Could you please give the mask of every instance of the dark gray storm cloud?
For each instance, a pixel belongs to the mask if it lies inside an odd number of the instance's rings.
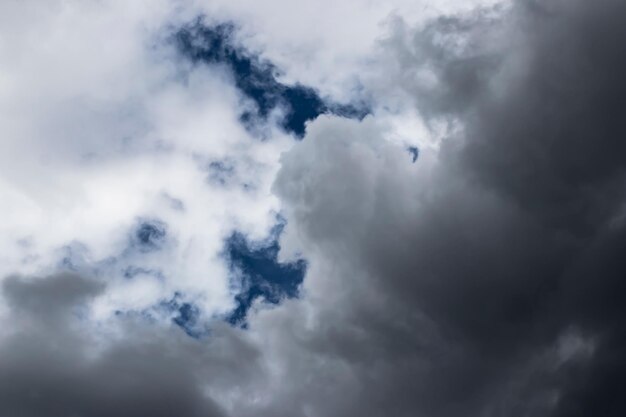
[[[9,278],[2,287],[14,328],[0,338],[0,416],[52,416],[299,416],[552,417],[626,415],[623,387],[626,382],[626,256],[625,170],[626,166],[626,24],[626,2],[569,0],[540,1],[522,0],[507,9],[474,11],[468,15],[440,18],[418,29],[398,31],[384,42],[387,58],[402,63],[397,81],[432,127],[443,122],[454,127],[437,152],[422,148],[414,164],[404,148],[387,141],[374,115],[359,121],[322,115],[308,126],[306,139],[284,154],[274,189],[282,203],[288,223],[279,243],[282,250],[305,254],[308,268],[297,299],[289,299],[272,308],[249,309],[247,330],[216,326],[206,340],[189,339],[180,329],[123,323],[108,341],[82,325],[86,302],[102,294],[102,285],[81,277],[62,275],[43,280]],[[427,70],[427,82],[414,74]]]
[[[125,328],[94,338],[87,321],[80,320],[84,305],[103,291],[105,286],[95,281],[72,274],[59,274],[43,278],[13,277],[4,280],[3,289],[4,300],[12,311],[7,321],[12,329],[5,333],[0,348],[0,415],[18,417],[44,416],[57,417],[80,416],[221,416],[219,409],[203,390],[203,380],[210,374],[218,375],[219,371],[208,372],[211,361],[206,359],[198,343],[187,337],[181,338],[178,331],[148,329],[145,324],[128,322]],[[245,352],[239,351],[236,357],[245,362]]]
[[[626,279],[624,212],[626,116],[626,50],[621,44],[626,37],[626,3],[611,0],[593,3],[580,1],[517,2],[510,10],[479,10],[467,16],[442,17],[404,39],[391,37],[385,44],[397,52],[407,74],[404,86],[428,120],[462,126],[445,140],[429,182],[414,183],[414,187],[426,187],[415,206],[394,166],[379,167],[381,156],[356,160],[356,148],[368,142],[368,133],[357,128],[351,132],[328,126],[304,148],[286,157],[276,190],[288,203],[300,233],[342,271],[343,275],[355,274],[353,293],[342,300],[346,309],[359,312],[336,327],[357,329],[372,346],[333,354],[358,363],[359,351],[376,350],[376,365],[367,360],[352,369],[363,373],[361,395],[352,415],[500,416],[587,415],[624,415],[626,405],[619,391],[626,377],[623,299]],[[422,69],[430,70],[437,82],[433,85],[411,84],[411,75]],[[439,338],[424,338],[424,319],[434,327]],[[385,301],[378,305],[362,301],[370,293]],[[330,185],[334,178],[342,178],[339,185]]]
[[[472,339],[509,355],[527,344],[537,346],[549,336],[568,327],[576,327],[596,338],[597,348],[592,358],[577,372],[570,370],[560,386],[561,394],[556,406],[555,415],[624,415],[626,404],[618,392],[626,378],[624,334],[625,329],[623,302],[626,278],[624,212],[626,153],[626,84],[622,75],[626,70],[626,49],[620,45],[626,37],[626,29],[622,23],[626,15],[626,3],[610,0],[595,3],[580,1],[520,2],[512,17],[517,23],[517,35],[509,40],[511,49],[499,57],[501,74],[490,72],[503,84],[495,86],[484,78],[460,77],[473,80],[471,100],[461,115],[466,129],[466,143],[461,149],[449,152],[451,164],[458,163],[463,173],[519,210],[530,224],[517,220],[503,225],[498,233],[504,232],[506,227],[520,227],[519,232],[507,233],[505,240],[489,262],[468,265],[463,273],[466,284],[461,285],[463,300],[458,305],[461,328],[469,331]],[[472,286],[490,276],[506,280],[502,289],[491,285],[473,296]],[[504,271],[488,271],[489,265],[508,257],[519,258],[520,264],[508,261],[503,263]],[[481,330],[489,330],[488,339],[484,339],[463,320],[474,317]],[[503,307],[490,314],[479,314],[483,308],[499,304]],[[470,65],[467,72],[475,72],[477,68]],[[490,74],[488,66],[482,73]]]

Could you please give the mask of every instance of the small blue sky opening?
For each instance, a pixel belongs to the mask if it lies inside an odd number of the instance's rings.
[[[167,235],[167,227],[165,223],[157,219],[140,219],[136,228],[131,238],[130,246],[144,252],[149,252],[161,249],[165,242]]]
[[[172,323],[179,327],[190,336],[198,339],[203,333],[199,322],[200,312],[199,307],[189,301],[185,301],[183,296],[180,292],[176,292],[173,297],[169,300],[162,302],[159,307],[163,309],[172,315]]]
[[[282,299],[298,297],[300,284],[302,283],[307,267],[305,260],[300,259],[290,263],[280,263],[277,258],[280,249],[278,238],[284,227],[284,223],[279,223],[273,230],[270,238],[262,242],[250,242],[241,232],[235,232],[226,240],[224,253],[229,265],[234,283],[233,287],[240,291],[235,295],[236,307],[226,319],[229,323],[245,327],[246,316],[253,302],[258,299],[271,304],[278,304]]]
[[[408,151],[411,155],[412,163],[414,163],[418,160],[419,154],[419,150],[417,147],[413,146],[409,146],[407,149]]]

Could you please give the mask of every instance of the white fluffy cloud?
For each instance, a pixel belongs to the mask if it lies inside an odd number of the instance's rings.
[[[233,306],[225,264],[219,257],[224,238],[236,228],[257,239],[267,235],[281,206],[270,189],[280,165],[280,154],[294,145],[294,140],[271,125],[271,140],[260,141],[250,136],[238,120],[244,101],[225,68],[192,67],[177,55],[170,37],[175,29],[203,14],[210,22],[233,22],[239,27],[238,40],[282,69],[284,81],[307,83],[340,100],[353,100],[369,55],[377,53],[377,40],[386,33],[385,23],[393,13],[414,20],[460,6],[451,1],[434,4],[350,2],[309,3],[197,2],[186,4],[163,0],[155,2],[4,2],[1,8],[0,123],[3,127],[0,160],[0,183],[3,191],[0,274],[44,274],[59,267],[64,256],[88,270],[95,265],[107,278],[118,281],[99,308],[103,314],[119,308],[143,308],[176,291],[188,292],[210,312],[224,312]],[[135,259],[125,251],[130,235],[140,219],[159,219],[168,225],[169,246],[159,254]],[[388,118],[388,135],[404,143],[415,143],[409,132],[419,121],[405,111]],[[122,269],[139,261],[140,266],[162,271],[168,279],[161,281],[146,277],[128,289],[124,280],[118,280]],[[227,187],[207,181],[207,167],[213,162],[225,162],[234,169]],[[114,267],[101,267],[112,259],[118,260]]]
[[[291,138],[277,131],[271,141],[260,142],[248,134],[238,120],[241,97],[223,69],[192,68],[178,59],[168,38],[173,27],[197,15],[195,9],[181,11],[170,1],[129,5],[125,2],[61,2],[45,4],[5,2],[2,7],[2,87],[0,97],[2,133],[1,180],[3,192],[2,217],[2,276],[14,273],[43,273],[56,268],[70,246],[78,249],[86,264],[106,263],[110,258],[121,258],[119,267],[106,269],[107,278],[116,279],[125,263],[136,261],[123,254],[139,218],[160,219],[168,225],[169,246],[159,255],[138,260],[144,267],[161,269],[168,279],[164,282],[143,282],[137,290],[122,287],[107,296],[112,301],[109,310],[120,306],[138,308],[167,297],[175,290],[194,293],[210,312],[232,308],[226,268],[219,256],[225,238],[235,227],[258,238],[266,235],[280,206],[269,190],[282,151],[291,145]],[[230,188],[210,183],[206,169],[212,161],[232,160],[235,168]]]

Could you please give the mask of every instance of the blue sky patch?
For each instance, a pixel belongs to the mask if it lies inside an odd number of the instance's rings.
[[[409,146],[407,149],[409,153],[410,153],[412,158],[412,162],[415,163],[417,160],[419,156],[419,150],[417,147],[413,146]]]
[[[279,263],[277,257],[279,250],[278,238],[283,227],[282,223],[275,227],[270,239],[262,242],[249,242],[241,232],[234,232],[226,241],[225,254],[229,262],[234,279],[241,280],[236,286],[240,291],[235,297],[237,307],[226,319],[232,324],[244,324],[247,313],[252,303],[258,298],[275,305],[285,298],[293,298],[298,296],[299,287],[303,280],[306,269],[306,262],[302,259],[289,263]]]
[[[171,299],[163,301],[147,309],[141,310],[115,310],[115,316],[122,318],[132,318],[139,319],[154,323],[160,321],[164,314],[171,320],[171,323],[179,327],[188,335],[194,338],[199,338],[208,331],[200,322],[200,311],[199,307],[192,303],[184,300],[181,292],[176,292]]]
[[[305,132],[305,123],[324,113],[332,113],[340,116],[361,119],[369,113],[369,109],[364,105],[326,103],[313,88],[298,84],[288,85],[280,83],[276,78],[279,74],[278,69],[271,63],[256,56],[234,42],[235,26],[231,23],[218,24],[213,26],[205,24],[204,19],[200,18],[190,24],[185,26],[175,34],[177,45],[182,54],[194,63],[217,64],[226,65],[232,72],[236,87],[247,97],[255,103],[255,111],[245,111],[240,117],[241,121],[251,131],[258,121],[266,121],[271,111],[279,107],[285,108],[286,113],[280,124],[283,129],[301,138]]]
[[[137,248],[143,252],[149,252],[159,250],[165,242],[167,231],[166,224],[160,220],[154,219],[141,219],[131,238],[131,246]]]
[[[200,336],[201,332],[198,325],[200,313],[200,311],[198,307],[192,303],[183,300],[183,298],[181,294],[177,292],[172,299],[161,303],[161,307],[172,314],[172,323],[178,326],[185,331],[188,335],[196,338]]]

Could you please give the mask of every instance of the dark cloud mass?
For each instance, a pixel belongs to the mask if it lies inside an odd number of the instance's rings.
[[[626,273],[624,258],[624,205],[626,126],[626,85],[622,75],[626,69],[626,49],[618,45],[626,38],[623,20],[626,15],[626,3],[617,1],[593,3],[580,1],[566,2],[524,2],[518,6],[521,36],[519,50],[504,56],[504,87],[482,86],[481,91],[505,87],[504,94],[489,93],[477,98],[466,123],[468,143],[457,155],[466,173],[518,207],[548,234],[522,251],[525,257],[534,250],[549,255],[545,260],[526,262],[521,266],[523,287],[512,292],[513,299],[506,303],[518,314],[524,312],[524,322],[537,329],[525,341],[575,326],[596,338],[597,348],[592,358],[577,372],[571,371],[563,381],[561,397],[556,406],[555,415],[624,415],[626,404],[618,392],[626,375],[624,356],[624,320],[623,302]],[[503,320],[502,325],[518,333],[517,323]],[[508,296],[497,291],[494,296]]]
[[[234,266],[246,271],[252,285],[241,297],[263,296],[270,301],[276,293],[260,285],[254,270],[279,293],[280,304],[249,313],[250,299],[240,300],[248,325],[247,330],[216,323],[205,340],[190,338],[176,325],[165,328],[123,319],[105,340],[81,325],[86,303],[103,295],[103,285],[82,277],[61,274],[47,279],[7,278],[2,288],[12,328],[3,330],[0,347],[0,417],[134,416],[411,417],[561,417],[626,415],[626,302],[626,176],[626,2],[619,0],[520,0],[510,6],[437,19],[415,30],[396,20],[391,36],[383,42],[385,61],[400,63],[396,81],[431,126],[443,124],[452,127],[437,151],[402,147],[385,140],[383,130],[370,115],[361,121],[322,115],[307,127],[306,138],[284,154],[273,191],[280,198],[288,224],[279,241],[257,249],[235,234],[227,246]],[[220,47],[197,50],[195,60],[222,61],[210,54],[230,54],[230,64],[250,67],[240,86],[258,104],[260,114],[271,106],[263,100],[298,102],[286,93],[303,94],[317,118],[321,99],[307,99],[308,89],[278,85],[270,70],[222,45],[222,37],[203,31],[203,39]],[[133,238],[150,249],[168,237],[163,224],[142,223]],[[306,277],[304,262],[291,269],[279,262],[278,247],[306,255]],[[193,319],[193,305],[176,304],[181,320]],[[282,90],[269,94],[256,88],[267,82]],[[196,45],[191,29],[181,35],[188,47]],[[414,75],[427,70],[428,82]]]
[[[425,188],[417,206],[404,193],[412,195],[390,166],[377,172],[377,162],[356,162],[328,141],[339,141],[355,148],[367,142],[367,132],[357,129],[323,140],[338,130],[329,127],[318,134],[318,144],[286,158],[276,189],[293,208],[291,213],[312,244],[322,246],[328,259],[349,264],[344,268],[362,271],[363,286],[388,302],[381,307],[361,305],[362,295],[347,296],[352,309],[362,308],[379,318],[389,317],[388,328],[400,328],[394,342],[362,312],[341,327],[356,326],[382,350],[379,367],[354,367],[365,375],[375,375],[375,387],[364,382],[363,409],[356,405],[353,415],[499,416],[588,415],[623,415],[625,404],[619,392],[625,377],[623,301],[626,273],[624,258],[624,158],[626,85],[622,75],[626,69],[625,30],[626,3],[620,2],[517,2],[511,10],[479,10],[466,17],[439,18],[407,38],[393,37],[384,44],[397,52],[406,72],[405,87],[429,121],[461,124],[462,128],[445,140],[429,182],[413,184]],[[423,347],[422,314],[430,320],[441,338]],[[436,78],[435,87],[411,83],[411,74],[426,67]],[[329,178],[343,178],[343,184],[328,188]],[[298,185],[299,175],[308,175],[305,185]],[[318,152],[316,160],[307,158],[304,153]],[[345,357],[353,361],[359,350]]]
[[[85,303],[102,293],[104,286],[98,282],[71,274],[60,274],[43,278],[11,277],[3,283],[4,300],[12,310],[10,320],[13,326],[0,348],[0,415],[16,417],[46,416],[55,417],[82,416],[164,416],[207,417],[224,415],[203,390],[203,381],[210,374],[217,378],[220,373],[219,367],[209,371],[213,359],[208,359],[199,343],[190,338],[181,338],[176,331],[146,327],[146,323],[127,321],[119,335],[114,331],[102,338],[94,336],[76,314]],[[231,352],[220,352],[219,348],[209,356],[225,364],[232,360],[231,354],[252,370],[255,366],[245,358],[249,353],[230,344]]]

